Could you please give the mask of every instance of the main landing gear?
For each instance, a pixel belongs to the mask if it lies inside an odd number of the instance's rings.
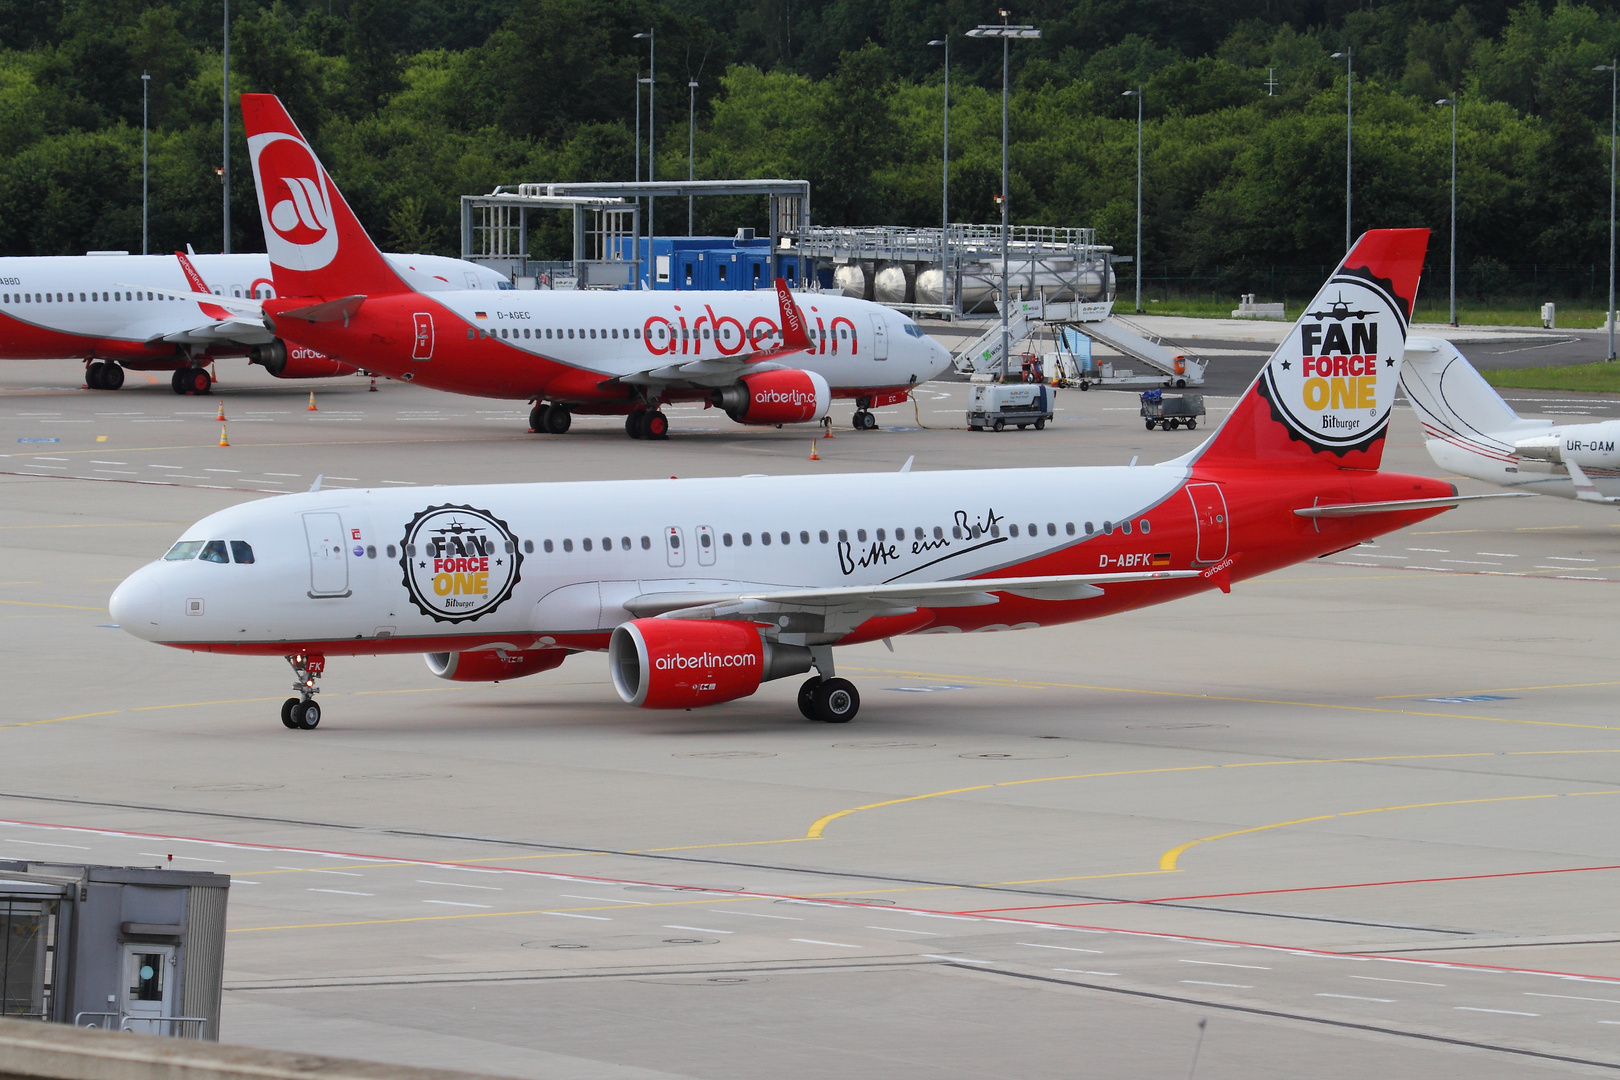
[[[537,433],[560,435],[564,434],[570,429],[572,419],[571,412],[565,404],[539,402],[531,411],[529,419],[531,431]]]
[[[637,407],[627,415],[625,425],[626,434],[633,439],[663,440],[668,438],[669,424],[667,417],[660,410]]]
[[[290,729],[314,730],[319,724],[321,719],[321,707],[313,698],[318,691],[317,682],[324,669],[324,656],[305,654],[294,654],[286,657],[297,678],[293,688],[299,696],[286,699],[281,707],[281,715],[284,726]]]
[[[86,366],[85,383],[88,388],[95,390],[117,390],[123,385],[125,376],[123,368],[114,361],[95,361]]]
[[[208,373],[204,368],[199,366],[180,369],[174,372],[170,382],[173,392],[178,395],[206,395],[209,391],[212,381]]]
[[[809,720],[828,723],[849,723],[859,711],[860,697],[856,688],[850,681],[840,678],[823,678],[818,675],[811,678],[801,685],[797,699],[799,710]]]

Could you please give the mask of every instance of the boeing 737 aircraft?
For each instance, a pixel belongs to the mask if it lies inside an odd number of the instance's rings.
[[[1521,419],[1449,341],[1414,337],[1407,345],[1402,387],[1420,417],[1431,457],[1441,468],[1520,492],[1533,492],[1604,504],[1620,504],[1620,421],[1574,424]]]
[[[856,428],[876,427],[870,408],[904,400],[911,388],[948,368],[952,357],[908,318],[877,304],[830,294],[807,296],[797,342],[785,339],[776,296],[766,292],[440,292],[423,296],[382,257],[275,96],[244,93],[241,102],[277,298],[262,303],[262,315],[287,337],[337,360],[419,385],[475,396],[535,401],[529,424],[534,431],[563,434],[575,413],[626,415],[626,431],[633,438],[664,438],[669,425],[659,406],[673,400],[710,401],[739,423],[774,425],[822,420],[833,397],[856,399]],[[256,317],[258,306],[239,308]]]
[[[504,680],[557,667],[573,651],[606,649],[615,690],[627,705],[665,709],[711,705],[751,695],[765,681],[817,670],[801,687],[797,704],[807,718],[844,723],[860,708],[857,689],[834,672],[834,647],[902,635],[1023,629],[1095,618],[1201,592],[1342,549],[1432,516],[1461,501],[1454,486],[1434,478],[1378,472],[1428,230],[1371,231],[1362,237],[1220,428],[1198,449],[1161,465],[845,475],[456,486],[405,490],[312,491],[238,505],[200,520],[160,559],[131,574],[110,597],[111,614],[132,635],[180,649],[286,657],[298,680],[281,713],[287,727],[314,728],[321,718],[316,685],[331,656],[423,651],[434,674],[459,681]]]
[[[289,345],[273,334],[258,316],[233,315],[201,294],[229,298],[267,298],[275,295],[267,254],[132,256],[122,252],[97,252],[84,256],[0,258],[0,359],[79,359],[86,364],[85,384],[92,389],[116,390],[124,383],[124,369],[173,371],[171,385],[177,394],[207,394],[211,380],[204,366],[216,358],[244,355],[279,378],[317,378],[354,373],[356,366],[336,362],[303,345]],[[391,254],[384,257],[394,271],[422,292],[477,289],[483,296],[511,285],[496,272],[462,260],[439,256]]]

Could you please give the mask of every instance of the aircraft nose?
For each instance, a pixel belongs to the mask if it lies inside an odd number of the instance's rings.
[[[161,600],[161,587],[152,567],[144,567],[127,578],[113,591],[108,604],[110,614],[123,630],[145,640],[156,640],[160,630]]]

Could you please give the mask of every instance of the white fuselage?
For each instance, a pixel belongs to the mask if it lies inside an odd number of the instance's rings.
[[[1183,465],[434,487],[407,490],[328,490],[259,500],[210,515],[186,531],[181,540],[251,544],[254,562],[156,561],[131,575],[110,601],[119,625],[132,634],[158,643],[215,643],[226,651],[279,653],[284,645],[332,652],[400,651],[558,644],[593,647],[571,635],[599,635],[634,617],[622,604],[640,595],[691,592],[695,597],[738,588],[834,587],[969,577],[1042,561],[1038,574],[1148,567],[1148,551],[1169,545],[1170,536],[1125,536],[1115,524],[1138,519],[1179,489],[1189,474]],[[944,609],[930,632],[1036,624],[975,607]],[[406,547],[413,522],[438,507],[464,508],[461,516],[438,519],[433,530],[447,546],[434,550],[428,538]],[[1141,548],[1141,559],[1114,556],[1113,564],[1076,554],[1088,539],[1105,540],[1109,550]],[[483,530],[480,547],[439,526],[451,521]],[[1164,514],[1162,533],[1173,533],[1186,515],[1177,502]],[[502,588],[510,592],[493,608],[468,616]]]

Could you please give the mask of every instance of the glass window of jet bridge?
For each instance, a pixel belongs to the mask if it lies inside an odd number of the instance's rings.
[[[240,540],[232,540],[230,544],[233,560],[236,564],[253,564],[255,560],[252,548],[248,542]],[[370,547],[368,551],[370,557],[375,558],[375,547]]]
[[[185,561],[194,558],[204,545],[205,541],[180,541],[173,545],[164,557],[164,561]]]
[[[200,561],[224,564],[229,563],[225,540],[211,540],[206,542],[198,557]]]

